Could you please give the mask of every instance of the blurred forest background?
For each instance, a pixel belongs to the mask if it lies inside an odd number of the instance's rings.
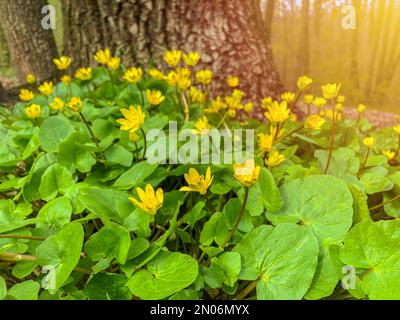
[[[400,93],[400,0],[261,0],[260,7],[272,46],[274,59],[282,81],[287,89],[292,89],[299,75],[307,74],[317,81],[314,87],[319,95],[319,84],[330,82],[343,83],[343,93],[347,98],[347,104],[352,105],[363,103],[374,109],[399,113]],[[15,74],[12,67],[3,36],[0,31],[0,73],[3,83],[12,82]],[[55,37],[59,53],[63,51],[63,26],[60,0],[48,0],[57,10],[57,27]],[[342,10],[345,5],[352,5],[356,10],[356,29],[346,29],[341,25],[345,15]]]

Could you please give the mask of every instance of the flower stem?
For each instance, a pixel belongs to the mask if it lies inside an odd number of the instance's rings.
[[[358,173],[358,177],[360,177],[365,168],[370,152],[371,148],[368,148],[363,162]]]
[[[386,205],[394,202],[400,199],[400,194],[391,199],[387,201],[373,207],[369,208],[370,211],[373,211],[380,208],[385,206]]]
[[[95,136],[93,131],[89,123],[85,117],[82,112],[79,112],[80,116],[82,120],[86,126],[91,136],[94,143],[95,143],[98,150],[100,152],[101,158],[106,165],[106,160],[104,155],[100,148],[99,142]]]
[[[242,300],[248,296],[256,287],[257,283],[257,280],[251,282],[246,288],[235,297],[235,300]]]
[[[0,235],[0,239],[22,239],[37,240],[42,241],[46,239],[43,237],[30,236],[16,235],[11,235],[5,234],[7,235]]]
[[[244,196],[243,203],[236,221],[233,227],[229,233],[227,237],[223,243],[220,247],[220,248],[224,249],[233,236],[238,227],[239,224],[244,214],[246,205],[247,203],[249,192],[249,187],[245,187],[245,192]]]
[[[140,92],[141,100],[142,107],[144,107],[145,100],[144,99],[143,90],[140,84],[139,83],[139,82],[136,84],[139,91]]]
[[[143,136],[144,140],[144,144],[143,159],[147,158],[146,157],[147,147],[147,142],[146,135],[143,129],[141,127],[140,130]]]
[[[400,136],[399,134],[398,144],[395,154],[394,159],[397,158],[400,153]]]
[[[324,174],[327,174],[331,162],[333,151],[334,142],[336,125],[336,120],[334,106],[333,99],[332,102],[332,107],[331,105],[332,111],[332,124],[330,138],[329,152],[327,161],[326,166],[324,172]]]

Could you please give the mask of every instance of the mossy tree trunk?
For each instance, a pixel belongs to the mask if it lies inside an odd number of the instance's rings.
[[[216,80],[212,90],[216,95],[226,91],[225,76],[230,75],[237,75],[241,77],[241,88],[249,94],[249,98],[258,98],[276,94],[281,88],[281,83],[273,61],[270,44],[266,42],[266,31],[257,1],[251,0],[125,0],[118,1],[108,0],[63,0],[63,8],[65,40],[64,47],[65,53],[73,57],[77,66],[91,64],[93,54],[100,48],[109,47],[114,53],[123,55],[125,63],[145,66],[152,62],[159,66],[165,50],[176,48],[188,51],[197,49],[202,55],[202,68],[209,68],[214,71]]]
[[[43,80],[51,78],[56,74],[56,68],[51,60],[58,55],[52,29],[45,30],[42,26],[42,8],[47,4],[47,0],[0,0],[0,23],[4,33],[13,66],[16,68],[18,78],[23,83],[27,73],[34,73],[39,80]]]

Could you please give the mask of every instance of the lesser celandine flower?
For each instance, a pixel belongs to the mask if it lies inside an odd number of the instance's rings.
[[[81,98],[79,97],[72,97],[68,103],[67,102],[67,107],[73,111],[76,112],[81,112],[83,108],[83,104]]]
[[[69,75],[65,75],[61,77],[61,82],[66,85],[70,84],[72,80],[70,76]]]
[[[115,70],[119,68],[121,62],[121,58],[119,57],[111,57],[107,63],[108,68],[113,69],[111,70]]]
[[[197,72],[196,73],[195,78],[196,76],[196,81],[200,84],[206,85],[210,85],[212,81],[213,73],[211,70],[201,70]]]
[[[322,116],[324,116],[332,120],[334,119],[337,120],[342,120],[342,113],[339,112],[334,110],[324,110],[320,112],[321,117]]]
[[[288,109],[286,100],[280,103],[276,101],[275,100],[272,104],[267,107],[267,112],[264,113],[265,117],[272,123],[280,123],[285,121],[289,118],[290,114],[290,109]]]
[[[200,54],[197,52],[191,52],[187,54],[184,54],[183,57],[184,61],[187,66],[191,66],[192,67],[197,65],[200,59]]]
[[[38,87],[38,90],[44,95],[48,96],[52,94],[53,92],[53,83],[51,82],[44,82],[43,84]]]
[[[26,76],[26,80],[28,84],[35,84],[36,82],[36,77],[31,73]]]
[[[145,212],[153,216],[157,213],[158,209],[162,208],[163,202],[163,190],[159,187],[156,192],[150,183],[145,186],[145,190],[141,189],[140,187],[136,188],[137,195],[139,196],[140,201],[132,197],[129,197],[129,200],[137,207],[141,209]]]
[[[393,129],[396,133],[400,135],[400,125],[396,125],[398,126],[394,126]]]
[[[31,101],[34,97],[34,96],[33,92],[27,89],[21,89],[20,93],[19,94],[19,98],[23,101],[28,102],[26,101]]]
[[[342,84],[326,84],[321,87],[323,96],[326,99],[334,99],[338,96],[341,85]]]
[[[321,97],[317,97],[313,100],[312,104],[316,107],[321,109],[322,108],[327,105],[327,100],[325,98]]]
[[[209,107],[204,110],[207,113],[217,113],[222,109],[228,108],[227,107],[227,106],[222,99],[221,96],[216,97],[218,98],[212,100],[210,105],[209,106]]]
[[[92,77],[92,68],[90,67],[86,68],[82,67],[83,68],[80,68],[76,71],[75,76],[78,79],[82,81],[90,80]]]
[[[243,107],[245,111],[249,113],[252,112],[253,108],[253,103],[251,102],[247,102]]]
[[[120,110],[124,118],[121,118],[116,121],[121,125],[120,129],[124,131],[134,131],[134,132],[140,128],[144,123],[145,116],[144,111],[143,113],[140,105],[136,109],[133,105],[128,108],[130,109],[124,108]]]
[[[268,98],[263,98],[261,102],[261,106],[263,109],[267,109],[269,105],[270,106],[273,102],[273,101],[272,97],[266,97]]]
[[[272,151],[269,155],[267,159],[265,160],[265,164],[269,167],[274,167],[279,165],[285,161],[285,156],[279,152],[277,151]]]
[[[295,93],[291,92],[283,92],[285,93],[281,94],[281,98],[282,100],[288,102],[286,103],[290,103],[294,101],[296,97]]]
[[[180,89],[182,91],[186,91],[191,85],[191,79],[188,77],[179,77],[179,79],[177,85],[178,89]]]
[[[264,154],[271,151],[273,146],[274,141],[274,137],[271,133],[270,135],[260,133],[259,135],[258,133],[258,146],[262,154]]]
[[[207,117],[203,116],[203,117],[197,120],[195,124],[195,129],[192,130],[193,133],[201,135],[208,135],[212,127],[209,123]]]
[[[337,102],[341,104],[343,104],[345,102],[346,98],[345,96],[341,95],[340,94],[337,98]]]
[[[31,118],[36,118],[40,117],[41,113],[41,109],[40,105],[36,104],[33,104],[28,107],[25,108],[25,112],[28,117]]]
[[[306,129],[319,130],[321,129],[325,122],[325,119],[318,115],[310,115],[306,120],[304,126]]]
[[[306,94],[305,96],[304,94],[303,101],[304,103],[308,105],[311,105],[312,104],[314,100],[314,96],[311,94]]]
[[[62,110],[64,108],[65,104],[59,97],[57,97],[50,103],[50,107],[54,110]]]
[[[227,115],[231,118],[235,118],[237,113],[238,112],[234,109],[230,109],[227,111]]]
[[[170,51],[167,51],[164,56],[164,61],[169,65],[173,67],[176,67],[179,63],[181,59],[182,55],[182,52],[179,50],[174,50]]]
[[[188,184],[188,186],[181,187],[179,191],[183,191],[198,192],[202,195],[206,194],[206,193],[212,182],[213,178],[211,175],[211,167],[208,167],[205,176],[199,174],[197,170],[193,168],[190,168],[188,173],[184,175],[185,179]]]
[[[165,77],[165,75],[159,70],[155,68],[151,68],[148,72],[150,76],[151,77],[156,80],[163,80]]]
[[[396,153],[394,151],[388,150],[382,150],[382,154],[387,157],[388,160],[393,160],[395,157]]]
[[[65,56],[62,56],[58,59],[53,59],[54,64],[56,65],[57,69],[62,70],[67,70],[70,65],[72,61],[73,60],[69,57]]]
[[[304,91],[308,89],[309,89],[313,82],[313,81],[310,77],[306,76],[302,76],[298,78],[297,82],[297,86],[299,90]]]
[[[239,86],[240,82],[240,78],[236,76],[234,76],[230,75],[232,76],[228,76],[226,80],[228,86],[232,88],[235,88]]]
[[[204,104],[206,99],[206,97],[204,93],[200,90],[194,87],[191,87],[190,90],[189,94],[192,101],[192,102],[196,102],[200,104]]]
[[[157,90],[148,90],[150,89],[146,90],[146,95],[148,100],[151,105],[158,105],[164,101],[165,99],[165,97],[163,96],[161,91]]]
[[[372,137],[367,137],[363,139],[363,143],[365,147],[370,148],[374,145],[375,141],[376,140]]]
[[[234,176],[240,183],[246,187],[250,187],[255,184],[259,176],[260,171],[260,167],[255,165],[254,160],[250,159],[247,159],[244,164],[239,164],[237,163],[233,165],[234,172]]]
[[[100,50],[95,54],[94,59],[99,63],[103,65],[107,65],[109,61],[111,58],[111,54],[110,49],[106,48],[107,49]]]
[[[357,109],[359,113],[364,113],[366,109],[366,106],[363,104],[359,104]]]
[[[133,67],[126,70],[122,78],[130,83],[134,84],[138,83],[141,79],[143,74],[143,72],[141,68],[139,68]]]

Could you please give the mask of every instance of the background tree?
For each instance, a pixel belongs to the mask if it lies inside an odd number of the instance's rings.
[[[159,64],[166,49],[198,50],[202,55],[201,68],[211,68],[214,72],[216,81],[212,91],[216,93],[222,93],[226,90],[225,77],[229,75],[236,75],[241,77],[241,88],[249,94],[249,98],[262,97],[275,94],[281,90],[281,83],[272,58],[270,43],[266,42],[266,31],[262,18],[258,1],[252,0],[127,0],[118,1],[106,0],[82,0],[78,2],[74,0],[63,0],[64,34],[64,52],[72,57],[77,65],[89,65],[93,55],[99,48],[108,47],[115,53],[123,55],[126,64],[133,64],[146,66],[152,63]]]
[[[42,8],[47,4],[47,0],[0,0],[0,24],[5,36],[13,65],[16,69],[18,78],[22,83],[27,73],[34,73],[39,80],[51,78],[55,75],[56,70],[51,60],[58,55],[52,29],[46,30],[41,26],[42,12]]]

